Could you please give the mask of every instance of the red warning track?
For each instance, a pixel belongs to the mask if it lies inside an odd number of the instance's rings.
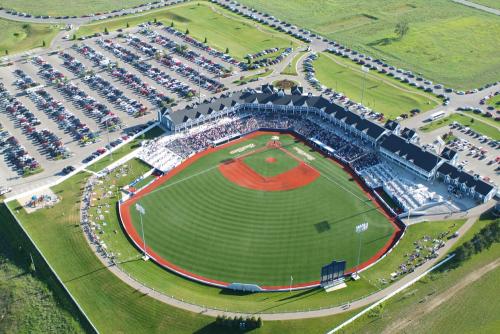
[[[256,131],[246,136],[217,147],[208,149],[189,158],[164,176],[158,179],[126,201],[119,204],[119,209],[120,219],[124,229],[127,234],[132,241],[139,249],[143,249],[144,243],[138,232],[133,225],[130,211],[138,200],[165,183],[184,169],[204,156],[246,140],[262,135],[277,134],[283,134],[282,132]],[[376,199],[358,176],[349,168],[332,159],[336,163],[337,163],[348,173],[352,175],[354,179],[363,190],[368,197],[380,210],[394,227],[394,231],[391,237],[385,245],[375,254],[369,259],[359,265],[359,271],[372,265],[379,260],[394,244],[401,234],[402,230],[396,222],[395,218],[390,216]],[[148,246],[146,246],[147,253],[151,259],[161,266],[189,279],[211,285],[221,287],[228,287],[231,283],[208,278],[188,271],[166,260]],[[265,291],[282,291],[291,289],[295,290],[315,287],[319,285],[321,281],[313,281],[291,285],[293,286],[261,286],[260,288]],[[276,176],[278,177],[289,172],[305,174],[311,180],[314,175],[315,179],[320,176],[319,172],[301,161],[302,167],[300,165],[289,171]],[[245,166],[260,177],[263,178],[243,162],[241,164]],[[354,272],[356,268],[352,268],[345,272],[348,274]],[[301,140],[303,139],[292,133],[286,133]],[[299,159],[289,152],[282,149],[296,159]],[[281,180],[281,186],[285,185],[283,180]],[[245,174],[250,172],[245,169]],[[306,184],[296,186],[297,188]],[[248,153],[251,154],[256,151]]]

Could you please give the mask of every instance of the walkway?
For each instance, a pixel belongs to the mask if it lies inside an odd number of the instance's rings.
[[[500,10],[492,8],[479,4],[470,1],[464,0],[451,0],[456,3],[457,3],[470,7],[480,10],[496,15],[500,16]]]

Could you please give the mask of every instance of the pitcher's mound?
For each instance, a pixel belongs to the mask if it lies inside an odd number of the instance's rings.
[[[265,161],[268,163],[275,163],[277,161],[276,158],[272,157],[267,157]]]

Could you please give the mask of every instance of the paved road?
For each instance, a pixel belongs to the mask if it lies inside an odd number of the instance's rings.
[[[493,14],[498,15],[500,16],[500,10],[489,7],[469,1],[465,0],[451,0],[456,3],[457,3],[470,7],[477,9]]]

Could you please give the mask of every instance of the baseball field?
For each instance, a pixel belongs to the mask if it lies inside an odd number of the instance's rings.
[[[345,260],[350,271],[357,265],[359,235],[355,233],[355,226],[364,222],[369,222],[369,230],[363,234],[361,242],[361,267],[375,261],[391,245],[397,229],[380,210],[375,202],[341,166],[305,145],[300,139],[288,134],[259,132],[219,147],[213,148],[194,156],[122,204],[121,213],[125,230],[139,248],[143,248],[145,239],[148,254],[158,263],[186,276],[209,283],[220,285],[235,283],[257,284],[266,289],[284,289],[290,286],[300,287],[318,284],[321,267],[333,260]],[[135,203],[144,208],[143,227]]]

